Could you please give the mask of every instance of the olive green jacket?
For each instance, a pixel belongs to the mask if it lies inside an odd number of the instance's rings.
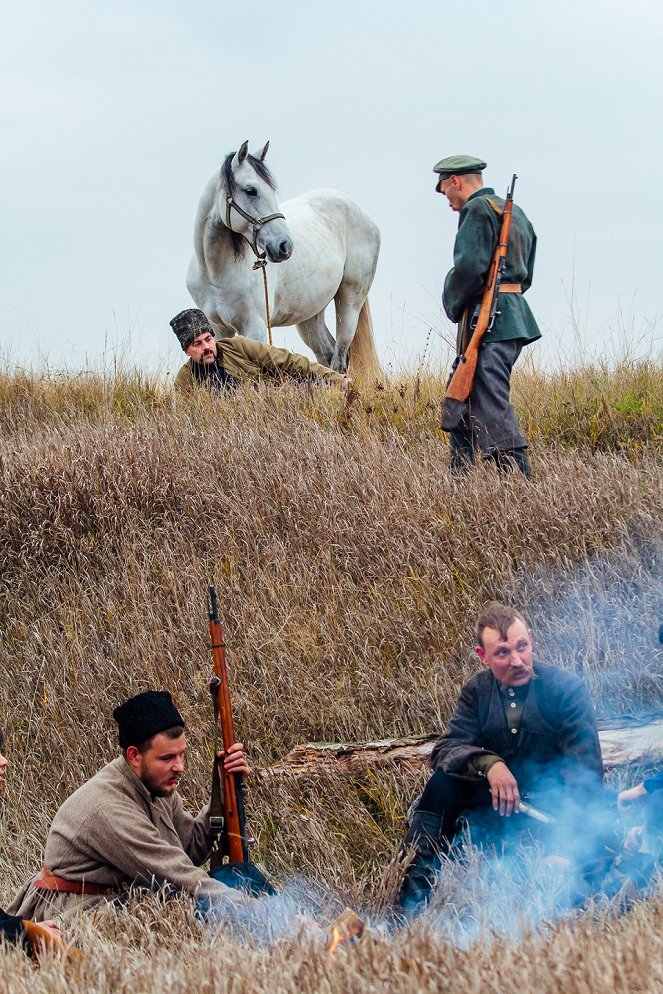
[[[471,194],[460,212],[458,231],[454,246],[454,266],[446,276],[443,294],[443,303],[449,319],[459,324],[458,353],[462,352],[467,343],[467,323],[472,317],[476,307],[480,305],[490,265],[499,236],[504,199],[495,195],[493,188],[485,187]],[[523,293],[530,287],[532,281],[536,244],[536,236],[531,224],[521,208],[514,204],[504,272],[502,278],[503,284],[521,284]],[[541,337],[536,321],[522,293],[502,293],[499,297],[497,314],[492,329],[486,333],[482,342],[516,340],[527,344]]]
[[[221,363],[230,377],[239,381],[252,380],[292,378],[299,380],[322,380],[332,384],[340,384],[344,379],[343,375],[317,363],[309,361],[305,356],[240,336],[217,341],[217,363]],[[183,393],[192,393],[199,384],[192,370],[194,360],[190,359],[177,374],[174,384],[176,391]]]

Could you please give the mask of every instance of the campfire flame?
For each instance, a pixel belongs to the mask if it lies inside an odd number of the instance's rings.
[[[365,922],[361,919],[359,915],[350,908],[346,908],[337,918],[332,924],[330,930],[330,938],[327,949],[329,956],[333,956],[339,946],[345,943],[353,944],[363,936],[366,926]]]

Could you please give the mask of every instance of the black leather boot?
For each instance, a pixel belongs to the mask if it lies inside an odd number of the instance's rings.
[[[417,809],[411,817],[410,826],[404,841],[404,846],[415,849],[413,860],[409,866],[395,902],[396,908],[409,916],[413,916],[423,909],[423,905],[428,900],[433,886],[435,875],[440,866],[440,857],[441,847],[440,832],[442,820],[440,815],[430,812]]]
[[[520,470],[529,481],[532,477],[531,470],[527,455],[527,449],[524,447],[508,450],[497,450],[492,453],[491,458],[502,472],[513,473],[516,467]]]

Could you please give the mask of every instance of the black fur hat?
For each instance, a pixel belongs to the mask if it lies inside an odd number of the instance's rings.
[[[118,725],[120,747],[124,749],[131,745],[138,746],[155,735],[169,728],[179,726],[184,727],[185,723],[174,704],[171,695],[165,691],[146,691],[129,699],[114,709],[113,716]]]

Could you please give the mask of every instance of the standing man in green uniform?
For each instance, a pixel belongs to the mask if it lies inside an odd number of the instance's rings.
[[[477,449],[484,460],[493,460],[499,468],[509,472],[516,466],[529,478],[531,474],[526,452],[527,443],[510,400],[510,374],[523,346],[540,338],[538,326],[523,295],[531,285],[537,237],[530,222],[520,207],[514,204],[510,235],[496,318],[492,327],[484,336],[480,349],[475,377],[466,412],[457,428],[450,432],[451,472],[459,475],[471,467]],[[489,268],[498,240],[505,200],[483,184],[482,172],[487,163],[467,155],[454,155],[441,160],[433,167],[439,178],[435,189],[447,198],[450,208],[460,215],[454,250],[454,264],[444,280],[443,305],[450,320],[458,324],[457,355],[462,355],[469,341],[480,306]]]

